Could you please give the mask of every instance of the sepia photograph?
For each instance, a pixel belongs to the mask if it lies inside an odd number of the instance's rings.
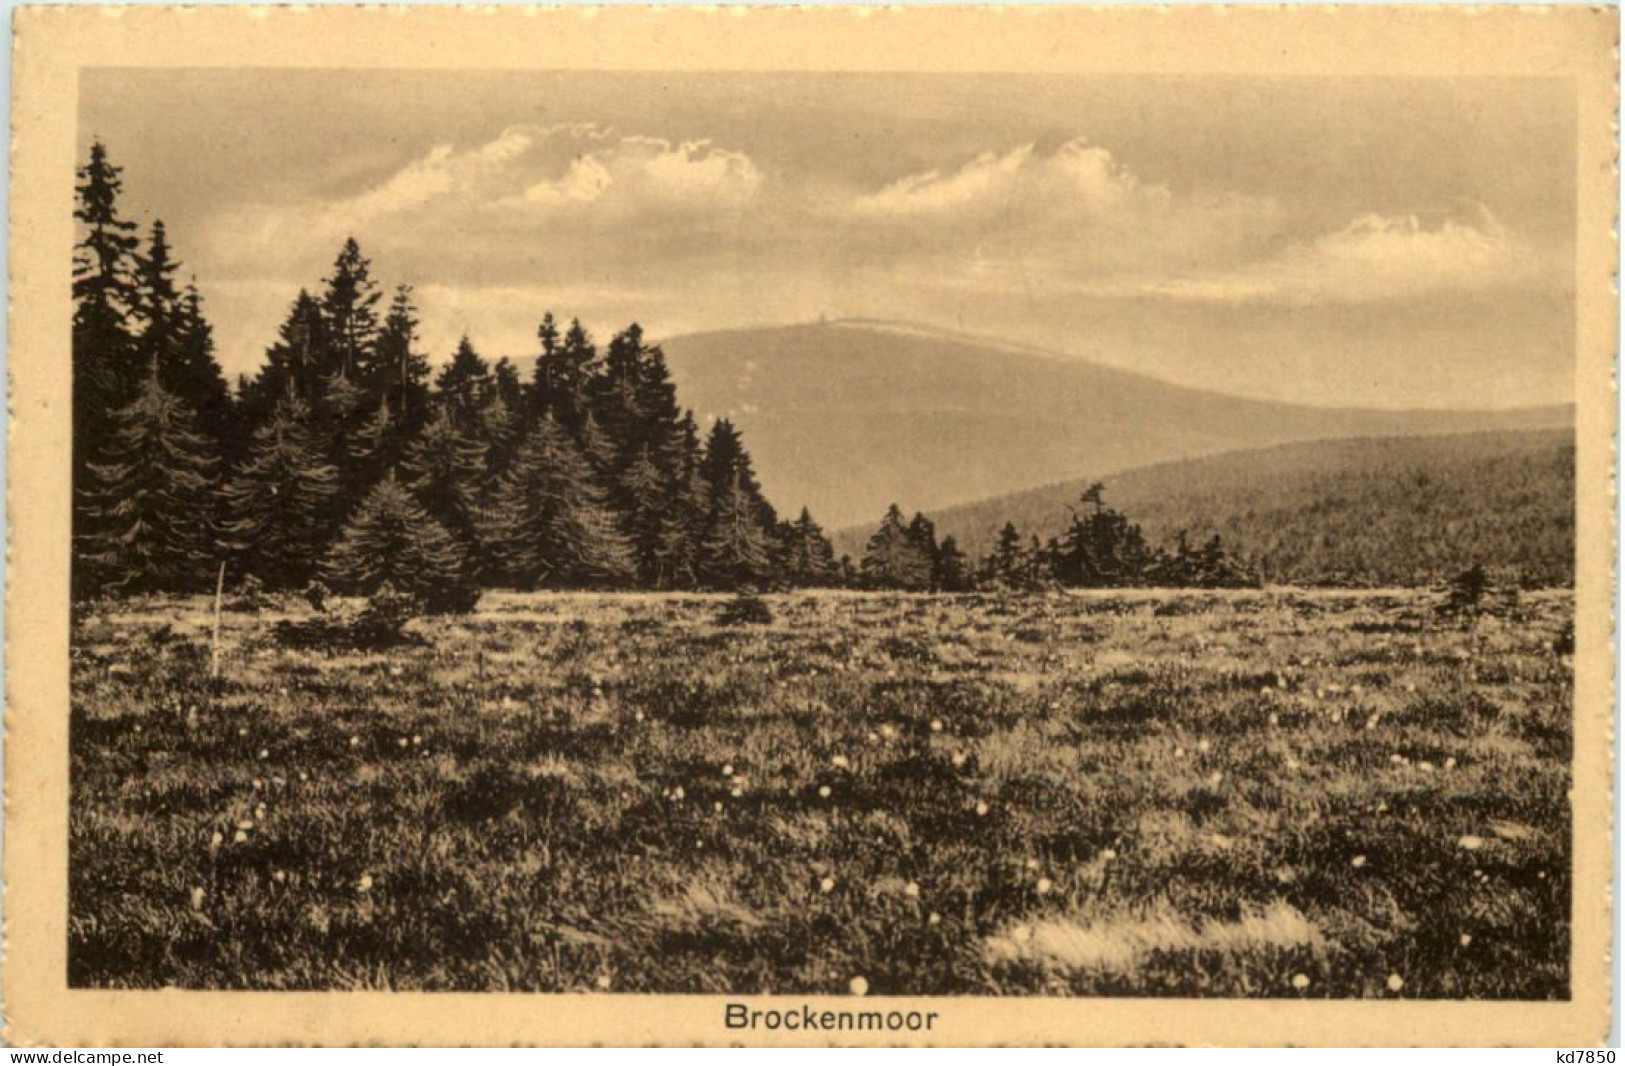
[[[246,16],[40,14],[18,30],[92,55],[64,68],[65,100],[24,79],[16,107],[51,106],[49,149],[18,131],[41,237],[12,258],[20,309],[61,356],[14,354],[14,440],[40,402],[34,459],[53,533],[14,542],[12,569],[52,572],[34,594],[14,576],[11,657],[30,602],[49,612],[61,702],[12,708],[11,763],[33,760],[17,714],[52,720],[61,815],[14,830],[51,835],[62,868],[51,954],[63,994],[436,993],[573,995],[630,1011],[646,997],[715,996],[692,1040],[936,1041],[962,1001],[1248,1001],[1284,1013],[1331,1001],[1419,1011],[1367,1040],[1426,1031],[1426,1005],[1548,1005],[1605,1035],[1609,665],[1612,300],[1606,273],[1615,159],[1596,72],[1611,76],[1616,16],[1581,10],[1361,23],[1360,47],[1392,37],[1503,60],[1399,70],[934,61],[997,15],[940,11],[905,63],[838,62],[841,41],[895,36],[925,12],[819,22],[824,47],[778,65],[677,58],[684,32],[727,45],[792,38],[798,14],[557,13],[507,22],[535,50],[524,65],[445,57],[474,12],[440,12],[437,61],[344,65],[313,45],[359,11],[261,18],[291,50],[241,62],[208,54]],[[159,63],[121,63],[93,43],[137,43],[168,28],[196,39]],[[1129,25],[1083,10],[1048,15],[1066,33]],[[1336,46],[1338,16],[1299,27],[1319,49]],[[403,42],[420,11],[366,24]],[[1520,69],[1554,50],[1573,70]]]

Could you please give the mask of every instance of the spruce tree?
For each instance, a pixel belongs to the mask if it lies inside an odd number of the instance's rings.
[[[110,435],[112,415],[131,401],[134,388],[141,380],[130,318],[134,301],[133,256],[137,246],[133,223],[119,217],[117,200],[122,188],[121,170],[109,163],[105,147],[97,140],[91,147],[88,163],[77,170],[75,218],[80,232],[73,251],[72,284],[74,307],[72,326],[72,473],[78,504],[87,500],[89,464]],[[75,507],[75,525],[81,525],[82,509]]]
[[[493,578],[523,588],[623,585],[635,576],[635,559],[591,467],[563,427],[554,418],[546,417],[531,430],[500,480],[482,524]]]
[[[870,587],[917,590],[930,588],[932,561],[905,525],[900,508],[894,503],[888,509],[879,526],[868,541],[861,567],[865,583]]]
[[[267,350],[266,360],[254,377],[240,390],[239,406],[243,422],[250,427],[258,426],[268,419],[290,389],[311,408],[321,399],[324,372],[322,364],[327,348],[327,325],[320,305],[308,291],[300,290],[278,332],[278,340]]]
[[[407,446],[401,466],[403,484],[424,504],[432,516],[464,545],[474,545],[479,503],[485,487],[487,448],[476,436],[461,427],[449,409],[442,407],[436,411],[416,438]]]
[[[966,591],[970,586],[970,578],[965,554],[958,546],[955,537],[949,535],[944,537],[937,551],[935,571],[933,577],[933,587],[946,592]]]
[[[619,479],[620,495],[628,501],[623,513],[623,527],[633,547],[639,584],[645,587],[669,588],[676,578],[674,569],[665,565],[662,553],[662,534],[667,516],[672,509],[672,487],[653,459],[649,448],[645,445]]]
[[[455,419],[459,427],[470,433],[477,432],[482,410],[494,386],[489,364],[477,353],[466,333],[460,340],[451,362],[446,365],[436,379],[435,402]]]
[[[1020,534],[1012,522],[1007,521],[998,534],[995,545],[984,565],[985,578],[995,584],[1006,587],[1018,587],[1024,584],[1027,570],[1027,562]]]
[[[758,503],[746,487],[742,474],[736,471],[733,479],[712,502],[712,510],[701,550],[703,573],[707,583],[717,588],[734,589],[763,586],[772,579],[774,543],[762,523]]]
[[[378,336],[373,380],[363,383],[369,394],[387,399],[396,416],[396,429],[403,442],[414,436],[427,419],[431,371],[427,358],[417,350],[419,323],[410,285],[401,285],[396,290]]]
[[[156,372],[167,388],[176,392],[175,383],[182,370],[180,295],[175,284],[174,275],[180,264],[174,260],[164,224],[160,219],[153,223],[147,252],[136,256],[136,280],[133,309],[141,331],[136,343],[138,359],[144,373]]]
[[[223,546],[237,557],[241,567],[271,588],[299,588],[308,582],[335,529],[340,486],[338,469],[329,461],[324,441],[312,425],[311,409],[290,382],[280,402],[253,433],[243,460],[224,489],[226,519],[221,538]]]
[[[921,512],[916,511],[907,529],[908,541],[926,561],[928,569],[927,587],[935,587],[935,581],[938,564],[938,548],[934,524]]]
[[[328,351],[321,367],[325,375],[341,374],[353,381],[371,383],[377,379],[376,346],[379,328],[376,307],[381,295],[370,275],[370,261],[363,257],[357,242],[350,237],[335,259],[332,276],[325,280],[327,288],[321,300],[321,306],[327,325]]]
[[[322,581],[338,591],[371,596],[385,587],[412,596],[433,612],[465,612],[473,608],[479,593],[469,573],[463,548],[413,497],[391,473],[371,489],[353,513],[320,566]]]
[[[186,404],[163,387],[156,373],[151,373],[134,399],[115,413],[98,461],[89,464],[84,529],[80,537],[84,575],[77,574],[80,592],[116,592],[189,591],[202,585],[213,561],[209,507],[217,463],[206,438],[195,429],[195,415]]]
[[[574,412],[570,404],[575,394],[572,376],[572,368],[565,356],[560,341],[560,333],[552,312],[547,311],[538,328],[538,339],[541,351],[535,363],[527,403],[527,409],[530,420],[537,420],[550,415],[563,425],[574,425]]]
[[[783,536],[784,552],[784,577],[795,587],[827,587],[838,583],[840,576],[832,545],[806,507],[803,507],[797,520],[788,524]]]
[[[164,385],[196,411],[199,429],[215,446],[226,470],[234,466],[244,443],[238,429],[238,414],[231,392],[216,356],[212,327],[203,314],[201,297],[194,282],[187,285],[180,298],[177,323],[177,341],[178,357],[167,374],[160,374]]]

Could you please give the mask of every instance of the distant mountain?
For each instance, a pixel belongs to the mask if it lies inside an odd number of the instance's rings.
[[[1541,586],[1572,585],[1575,544],[1574,437],[1572,431],[1548,430],[1299,443],[1150,466],[1104,478],[1106,502],[1140,524],[1152,543],[1169,543],[1182,528],[1198,541],[1216,532],[1274,583],[1390,585],[1428,584],[1482,562],[1501,579]],[[1092,476],[933,513],[940,535],[953,534],[974,559],[982,558],[1005,520],[1044,538],[1059,532]],[[869,531],[861,526],[836,535],[837,550],[858,556]]]
[[[838,321],[823,324],[699,333],[663,341],[682,402],[700,415],[730,416],[742,429],[768,495],[778,508],[792,514],[805,503],[829,529],[872,520],[894,499],[908,509],[937,509],[1077,476],[1101,476],[1149,464],[1297,440],[1429,434],[1570,426],[1573,406],[1503,411],[1391,411],[1317,408],[1244,399],[1189,388],[1029,347],[912,326],[870,321]]]

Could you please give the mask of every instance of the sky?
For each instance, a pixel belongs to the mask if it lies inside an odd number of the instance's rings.
[[[1560,79],[1273,78],[883,74],[95,69],[81,75],[80,158],[98,137],[124,172],[126,217],[164,221],[187,274],[195,274],[229,374],[253,372],[300,287],[318,289],[345,237],[356,237],[384,285],[413,284],[427,352],[442,362],[465,331],[487,357],[532,355],[541,313],[578,317],[601,337],[636,319],[654,339],[701,330],[869,316],[981,333],[1227,393],[1326,405],[1500,407],[1573,400],[1576,110],[1573,83]]]

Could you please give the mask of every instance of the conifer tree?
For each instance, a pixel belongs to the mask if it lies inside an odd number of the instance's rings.
[[[497,388],[492,389],[480,411],[476,437],[486,448],[487,481],[501,475],[510,463],[521,441],[523,428],[520,407],[510,401],[506,390],[501,387],[501,379],[499,374]]]
[[[575,438],[583,456],[587,459],[597,477],[605,484],[614,484],[617,467],[617,449],[615,443],[600,425],[594,414],[589,411],[582,418],[578,426]],[[618,502],[611,496],[611,504]]]
[[[160,373],[163,384],[197,412],[198,428],[213,443],[226,470],[235,465],[243,444],[238,429],[237,411],[228,385],[216,356],[212,328],[202,312],[202,300],[195,283],[188,283],[180,298],[177,326],[178,357],[167,374]]]
[[[935,587],[935,580],[938,563],[938,546],[936,538],[934,523],[921,512],[917,511],[913,517],[907,529],[908,541],[927,562],[929,575],[926,587]]]
[[[395,292],[376,342],[375,379],[364,384],[369,394],[387,399],[395,415],[396,427],[402,441],[411,439],[427,419],[431,370],[427,359],[417,349],[419,323],[410,285],[400,285]]]
[[[475,540],[479,503],[485,488],[487,448],[475,435],[464,430],[448,408],[441,406],[407,447],[401,466],[403,483],[424,505],[432,517],[463,544],[472,545]]]
[[[592,379],[590,391],[593,416],[611,445],[612,468],[617,469],[646,443],[638,401],[642,337],[641,328],[634,324],[613,337],[608,347],[602,371]]]
[[[635,576],[635,560],[591,468],[567,432],[552,417],[546,417],[529,432],[495,490],[483,527],[493,577],[522,588],[538,587],[609,586],[624,584]]]
[[[327,325],[328,351],[322,365],[325,376],[341,374],[353,381],[370,383],[376,380],[376,346],[379,328],[376,307],[381,295],[370,275],[370,261],[363,257],[357,242],[349,237],[335,260],[332,276],[325,280],[327,287],[320,303]]]
[[[1000,531],[994,547],[984,565],[985,576],[990,582],[1007,587],[1018,587],[1024,583],[1027,570],[1027,561],[1022,546],[1022,538],[1013,523],[1007,521]]]
[[[572,368],[564,355],[559,330],[552,312],[547,311],[538,328],[538,340],[541,351],[535,363],[526,408],[530,420],[537,420],[550,415],[565,426],[574,425],[571,401],[574,394]]]
[[[325,443],[313,426],[310,408],[290,382],[276,407],[252,435],[242,462],[224,488],[226,519],[221,538],[223,546],[237,557],[241,567],[271,588],[299,588],[309,580],[335,528],[340,487],[338,470],[329,460]]]
[[[393,475],[388,475],[364,497],[321,564],[321,580],[340,592],[373,595],[386,587],[414,597],[432,612],[465,612],[473,608],[479,592],[468,572],[465,553],[456,540],[436,522]]]
[[[156,373],[151,373],[132,402],[116,412],[97,461],[90,464],[81,552],[84,573],[80,575],[79,592],[106,591],[120,592],[185,591],[200,587],[212,563],[212,536],[206,504],[212,492],[217,463],[206,438],[195,429],[195,416],[186,404],[163,387]]]
[[[772,579],[774,542],[762,524],[758,502],[747,489],[741,471],[736,471],[732,480],[713,501],[707,532],[701,548],[703,572],[707,583],[719,588],[732,589],[762,586]]]
[[[345,461],[342,468],[350,472],[350,484],[370,488],[395,469],[402,458],[404,450],[397,419],[387,399],[380,399],[371,414],[360,420],[357,430],[344,439]]]
[[[175,391],[173,382],[179,375],[182,361],[180,320],[181,316],[180,299],[173,277],[180,264],[174,261],[163,222],[159,220],[153,223],[147,252],[136,256],[136,283],[133,293],[133,310],[141,331],[136,343],[138,360],[143,373],[156,372],[168,389]]]
[[[266,360],[252,380],[240,391],[239,404],[242,420],[247,426],[256,427],[268,419],[290,389],[311,409],[320,401],[322,392],[323,361],[327,347],[327,325],[320,305],[308,291],[300,290],[278,332],[278,340],[267,350]]]
[[[435,382],[435,399],[439,406],[450,413],[460,428],[467,432],[477,432],[482,411],[494,386],[489,364],[477,353],[466,333],[460,340],[452,360],[442,370]]]
[[[938,548],[932,586],[944,592],[955,592],[964,591],[969,588],[970,578],[965,554],[958,546],[955,537],[949,535],[944,537]]]
[[[797,520],[787,524],[782,541],[784,545],[784,570],[786,580],[796,587],[828,587],[839,582],[839,567],[831,544],[821,528],[813,519],[808,509],[803,507]]]
[[[676,430],[671,489],[660,524],[655,555],[655,569],[662,587],[687,588],[699,586],[701,580],[701,546],[710,512],[709,489],[700,472],[700,450],[697,427],[691,412],[684,412]]]
[[[662,530],[672,504],[671,489],[664,474],[654,462],[649,448],[644,446],[619,479],[621,494],[629,503],[623,513],[623,527],[633,548],[639,584],[645,587],[668,588],[676,578],[672,569],[662,565]]]
[[[74,484],[82,490],[88,486],[88,465],[109,433],[111,417],[131,400],[134,387],[141,379],[129,317],[134,300],[133,255],[136,249],[135,224],[119,217],[117,199],[122,189],[121,170],[110,163],[104,146],[98,140],[92,144],[87,164],[77,170],[75,220],[80,228],[72,263],[73,318],[72,323],[72,427]],[[76,510],[76,522],[83,516]]]
[[[861,566],[865,583],[873,588],[927,589],[931,583],[932,560],[904,523],[901,511],[894,502],[888,509],[875,533],[869,538]]]

